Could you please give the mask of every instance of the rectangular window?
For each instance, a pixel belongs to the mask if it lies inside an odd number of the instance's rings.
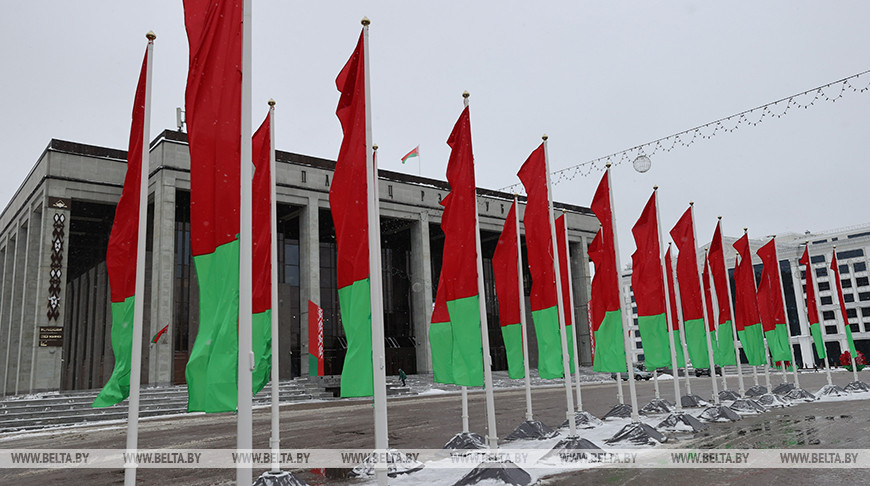
[[[820,240],[816,240],[811,243],[815,244],[819,244],[826,243],[827,241],[827,239],[824,239]]]
[[[850,326],[852,333],[856,333],[861,332],[859,328],[859,324],[855,323],[854,324],[850,324]]]
[[[802,280],[805,280],[806,278],[806,272],[805,270],[801,270],[800,272],[800,276]]]
[[[838,330],[837,331],[837,326],[825,326],[825,334],[828,335],[832,335],[837,334]]]
[[[831,305],[832,303],[832,297],[830,296],[822,296],[821,295],[820,300],[821,305]]]
[[[835,316],[834,311],[823,311],[822,316],[824,321],[825,320],[834,320]]]
[[[841,264],[843,265],[839,265],[839,272],[842,274],[848,274],[850,270],[849,271],[849,266],[846,264]]]
[[[842,260],[843,259],[862,257],[865,255],[863,249],[855,249],[851,250],[842,251],[837,253],[837,258]]]
[[[862,233],[851,234],[846,237],[848,238],[855,238],[865,236],[870,236],[870,232],[860,232]]]
[[[826,262],[825,255],[813,255],[815,256],[811,256],[811,263],[822,263]]]
[[[819,291],[823,291],[830,290],[830,283],[828,282],[819,282],[818,285],[818,289]]]
[[[846,303],[850,303],[855,301],[854,294],[848,293],[849,294],[844,294],[844,302]]]
[[[862,307],[861,310],[861,315],[864,317],[870,317],[870,307]]]
[[[865,262],[856,262],[853,266],[855,272],[859,272],[866,271],[867,267]]]
[[[853,308],[846,310],[847,316],[849,318],[856,318],[857,316],[857,310]]]
[[[824,267],[820,268],[817,268],[816,271],[817,276],[821,277],[829,275],[828,274],[828,269]]]
[[[852,283],[851,279],[844,279],[846,280],[841,280],[841,287],[845,289],[846,288],[850,288],[852,287]]]
[[[858,287],[862,287],[870,285],[870,277],[859,277],[857,278],[856,279],[856,283]]]
[[[859,300],[862,301],[870,301],[870,292],[862,292],[858,294],[859,296]]]

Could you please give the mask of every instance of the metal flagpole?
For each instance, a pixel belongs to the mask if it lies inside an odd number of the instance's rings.
[[[848,342],[848,334],[846,334],[846,326],[850,325],[847,318],[846,311],[841,305],[843,295],[839,269],[837,265],[835,265],[836,269],[833,269],[838,300],[836,305],[838,313],[837,320],[841,323],[844,336],[846,340],[846,346],[849,350],[851,364],[854,382],[858,382],[857,368],[854,353],[851,353],[851,349]],[[836,247],[835,244],[832,248],[832,261],[836,261]]]
[[[467,386],[461,386],[461,406],[462,432],[467,434],[470,430],[469,423],[468,396],[467,391]]]
[[[719,305],[719,300],[716,295],[712,270],[712,266],[710,265],[708,249],[709,248],[705,247],[705,267],[708,274],[708,278],[706,282],[710,289],[710,304],[713,308],[709,310],[712,316],[714,329],[717,340],[717,347],[721,345],[719,338],[720,325],[719,321],[721,318],[718,305]],[[724,364],[720,366],[723,391],[728,390],[725,368],[724,370]],[[706,294],[704,298],[706,299]]]
[[[666,308],[666,319],[670,340],[670,346],[675,398],[675,406],[678,411],[682,410],[679,383],[679,369],[676,354],[675,339],[671,311],[671,305],[668,287],[669,287],[662,243],[662,230],[660,222],[660,214],[657,193],[658,186],[653,187],[655,199],[657,235],[659,246],[659,257],[663,280],[665,304]]]
[[[276,473],[280,472],[280,462],[278,458],[280,450],[279,405],[280,400],[279,377],[279,322],[278,318],[279,306],[278,296],[277,223],[276,198],[276,184],[277,176],[275,150],[275,101],[270,99],[268,103],[270,107],[269,113],[270,123],[270,252],[271,267],[270,271],[271,293],[271,412],[271,432],[270,445],[273,455],[272,472]]]
[[[622,334],[626,356],[626,362],[629,385],[629,391],[632,409],[631,420],[635,423],[639,422],[639,417],[634,375],[633,370],[633,363],[628,320],[630,313],[626,307],[625,293],[619,277],[621,270],[619,250],[615,219],[615,210],[614,210],[610,170],[610,163],[606,163],[606,176],[608,180],[608,192],[611,214],[611,231],[613,235],[613,242],[617,275],[617,279],[620,283],[618,288],[620,299],[620,309],[623,329]]]
[[[576,426],[574,410],[573,395],[571,391],[571,378],[564,313],[564,304],[562,296],[560,265],[553,212],[553,202],[549,168],[548,145],[548,135],[542,135],[543,142],[548,201],[548,218],[551,236],[551,245],[556,286],[558,321],[561,342],[564,379],[567,406],[566,417],[569,423],[569,437],[576,437]]]
[[[475,221],[476,259],[478,287],[479,310],[482,342],[485,397],[487,409],[487,419],[488,429],[487,438],[491,449],[498,449],[498,439],[496,426],[493,385],[491,369],[492,360],[490,354],[488,321],[486,311],[485,289],[484,282],[479,224],[479,215],[475,205]],[[467,108],[469,101],[469,94],[466,90],[463,94],[464,104]]]
[[[795,360],[794,352],[791,340],[790,324],[788,323],[787,308],[784,292],[784,284],[780,269],[777,268],[780,284],[780,294],[782,298],[782,302],[786,323],[786,330],[791,363],[793,368],[793,375],[795,388],[800,388],[797,367]],[[779,264],[778,254],[775,253],[778,266]],[[775,242],[775,234],[771,237]],[[776,248],[774,242],[774,249]]]
[[[143,119],[142,147],[139,186],[136,271],[134,295],[134,309],[132,339],[131,362],[126,449],[127,453],[134,453],[138,447],[138,424],[140,401],[143,319],[144,313],[146,234],[148,187],[148,178],[150,162],[149,144],[150,140],[150,118],[153,45],[156,35],[150,31],[145,35],[148,40],[146,51],[146,68],[144,114]],[[133,461],[125,466],[125,486],[135,485],[137,464]]]
[[[709,362],[709,366],[712,388],[712,397],[715,405],[720,405],[717,380],[716,379],[714,354],[712,346],[712,340],[710,336],[706,301],[702,274],[697,271],[697,261],[693,262],[695,266],[698,277],[700,296],[703,314],[702,317],[707,346]],[[690,215],[693,232],[693,248],[696,248],[697,236],[696,234],[694,212],[694,203],[690,201]]]
[[[241,131],[240,168],[240,247],[239,278],[238,365],[237,367],[238,383],[237,449],[241,452],[248,452],[252,450],[252,373],[254,366],[252,338],[252,160],[251,83],[252,0],[243,0],[242,42]],[[238,464],[236,472],[237,484],[247,486],[252,483],[252,462],[243,461]]]
[[[527,324],[525,311],[525,296],[523,283],[522,258],[518,199],[516,193],[514,195],[514,207],[516,234],[517,254],[517,269],[519,292],[518,294],[519,298],[522,342],[523,350],[524,374],[524,381],[527,407],[526,416],[526,421],[533,421],[533,416],[530,379],[530,368],[528,354]]]
[[[821,312],[821,308],[819,300],[819,293],[813,265],[809,251],[809,242],[807,239],[806,244],[806,250],[807,258],[806,271],[808,276],[813,271],[812,277],[814,294],[817,312],[816,319],[818,319],[819,325],[823,322]],[[824,347],[826,356],[824,357],[827,385],[832,386],[832,380],[830,370],[829,358],[826,345]],[[812,337],[812,332],[810,329],[811,335]]]
[[[727,266],[725,263],[724,243],[721,228],[721,221],[722,217],[718,215],[718,220],[717,225],[719,229],[719,242],[722,249],[722,266],[725,272],[726,287],[728,303],[732,324],[731,326],[732,332],[732,336],[734,347],[738,378],[738,394],[743,397],[745,390],[739,348],[738,337],[736,329],[736,318],[733,305],[731,286],[727,274]],[[717,294],[721,290],[717,289]],[[736,258],[735,265],[736,267]]]
[[[379,196],[378,177],[372,142],[372,124],[370,78],[369,34],[370,20],[365,17],[361,20],[363,27],[364,72],[365,84],[366,161],[368,209],[368,240],[372,338],[373,384],[375,449],[378,454],[388,453],[388,429],[387,416],[383,308],[379,208]],[[387,484],[387,472],[384,468],[385,464],[379,462],[375,468],[378,484],[383,486]]]
[[[765,381],[768,392],[772,391],[769,368],[771,363],[768,343],[766,337],[762,331],[762,335],[765,352],[765,360],[764,369]],[[751,260],[751,251],[749,265],[752,270],[752,274],[755,291],[757,292],[757,282],[755,276],[754,267]],[[744,227],[744,232],[747,236],[747,245],[749,241],[748,234],[748,228]]]
[[[682,350],[684,356],[686,379],[687,396],[692,396],[690,373],[688,371],[688,366],[690,362],[687,350],[685,335],[685,321],[683,318],[680,292],[679,287],[679,282],[676,277],[674,267],[671,271],[673,275],[674,285],[674,289],[678,319],[681,324],[679,330],[679,334]],[[669,249],[672,247],[670,241],[668,244]]]
[[[575,368],[574,379],[575,377],[576,407],[576,411],[582,411],[582,397],[580,385],[579,354],[576,329],[577,325],[575,311],[573,293],[573,281],[570,262],[570,253],[568,235],[567,217],[566,215],[567,211],[563,209],[563,221],[565,232],[566,266],[566,272],[568,277],[569,295],[568,309],[572,318],[573,323],[571,330],[572,334],[573,362]]]

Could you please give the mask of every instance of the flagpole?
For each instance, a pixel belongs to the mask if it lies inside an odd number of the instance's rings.
[[[737,369],[738,381],[738,394],[743,397],[745,390],[739,348],[738,337],[736,329],[736,319],[733,304],[731,287],[727,273],[727,266],[725,261],[724,244],[721,228],[721,221],[722,217],[718,216],[717,226],[719,230],[719,243],[722,250],[722,267],[725,273],[725,281],[729,310],[732,322],[731,328]],[[735,260],[735,268],[736,266],[736,258]]]
[[[675,398],[675,405],[678,411],[682,410],[679,383],[679,371],[675,346],[675,339],[671,311],[671,306],[669,292],[669,287],[662,243],[662,234],[660,220],[660,213],[657,194],[658,186],[654,186],[654,200],[656,212],[656,223],[659,252],[659,260],[663,278],[666,310],[666,318],[669,334]]]
[[[788,323],[787,308],[784,292],[784,286],[782,276],[779,268],[777,268],[780,284],[780,291],[786,323],[786,330],[791,362],[793,369],[793,373],[795,388],[800,388],[797,367],[795,360],[794,352],[791,340],[790,324]],[[775,240],[775,234],[771,237],[774,242],[774,250],[776,249]],[[777,265],[779,265],[778,255],[775,251]]]
[[[148,40],[146,51],[146,65],[145,94],[139,188],[138,213],[136,274],[135,283],[130,379],[126,449],[127,453],[135,453],[138,447],[138,423],[140,404],[143,320],[144,313],[146,235],[148,187],[148,178],[150,162],[150,124],[151,84],[153,60],[153,42],[157,36],[150,31],[145,35]],[[125,464],[125,485],[130,486],[136,484],[136,463]]]
[[[557,304],[558,321],[561,343],[563,370],[567,406],[566,417],[569,423],[569,437],[577,437],[573,398],[571,387],[569,356],[567,344],[567,335],[565,327],[564,306],[561,284],[561,277],[558,247],[553,212],[553,201],[549,169],[548,144],[548,137],[545,133],[542,137],[543,142],[548,202],[548,220],[551,236],[551,247],[555,277]]]
[[[820,328],[822,321],[821,308],[819,300],[819,293],[815,275],[812,279],[813,283],[814,297],[817,313],[816,318],[818,321]],[[825,351],[825,356],[824,358],[827,382],[829,386],[833,386],[830,370],[829,358],[827,348],[823,343],[823,348]],[[812,271],[814,276],[815,273],[809,251],[809,242],[807,239],[806,244],[807,261],[806,268],[807,276]],[[810,333],[812,337],[812,330],[810,324]],[[809,311],[808,304],[806,309]]]
[[[479,216],[475,201],[475,209],[474,213],[475,221],[476,261],[477,273],[479,309],[482,342],[485,397],[487,412],[487,437],[490,449],[498,449],[498,439],[496,426],[493,385],[491,369],[492,361],[490,354],[488,321],[486,311],[485,289],[484,282],[480,233]],[[470,94],[466,91],[462,93],[464,106],[468,107]]]
[[[833,269],[838,300],[836,306],[839,314],[837,320],[842,323],[842,327],[847,348],[849,348],[850,359],[852,368],[854,382],[858,382],[857,368],[854,353],[851,352],[854,344],[849,342],[851,331],[850,329],[848,334],[845,327],[851,325],[849,324],[845,308],[840,302],[844,303],[842,289],[838,264],[836,257],[836,244],[832,248],[832,262],[834,262]]]
[[[608,194],[611,212],[611,230],[613,237],[614,253],[617,276],[617,280],[619,284],[618,290],[620,299],[620,308],[622,327],[622,334],[626,356],[626,362],[629,385],[629,391],[632,409],[631,420],[635,423],[639,422],[639,417],[635,382],[633,370],[634,365],[632,355],[631,343],[629,341],[631,335],[627,320],[630,314],[626,308],[625,292],[621,283],[620,277],[622,270],[620,262],[618,239],[615,220],[615,212],[613,202],[613,190],[611,182],[610,162],[606,163],[606,176],[608,180]]]
[[[702,318],[704,323],[704,330],[706,338],[710,370],[713,397],[714,405],[720,405],[720,401],[718,393],[718,386],[715,371],[715,362],[712,344],[712,340],[710,336],[707,309],[705,292],[703,286],[702,276],[697,270],[697,259],[694,263],[699,278],[698,279],[703,314]],[[696,249],[697,236],[696,234],[694,212],[694,202],[690,200],[690,215],[693,233],[693,249]]]
[[[576,411],[582,411],[582,397],[580,385],[579,354],[576,329],[577,324],[574,310],[573,285],[573,281],[570,262],[570,253],[568,236],[567,211],[563,208],[563,220],[565,232],[565,239],[566,261],[569,290],[568,288],[569,300],[568,308],[572,319],[572,331],[573,363],[575,368],[574,379],[575,377],[576,407]]]
[[[364,17],[361,21],[363,28],[364,71],[365,85],[366,156],[368,211],[368,240],[372,338],[374,421],[375,448],[378,453],[384,454],[388,453],[388,431],[386,397],[386,386],[383,311],[382,274],[380,236],[378,175],[373,152],[370,77],[369,32],[370,19]],[[384,464],[379,463],[375,470],[379,485],[387,485],[387,476]]]
[[[252,172],[251,76],[252,0],[243,0],[242,43],[241,129],[240,162],[240,235],[239,292],[238,351],[238,382],[237,449],[241,452],[252,451],[252,372],[254,365],[252,338]],[[246,486],[252,483],[252,462],[243,461],[238,464],[236,472],[237,484]]]
[[[707,278],[704,282],[709,286],[710,294],[710,304],[713,308],[709,310],[709,314],[712,315],[713,325],[715,328],[715,335],[717,339],[717,349],[721,344],[719,337],[721,313],[719,311],[719,300],[716,294],[714,280],[708,252],[709,248],[705,247],[705,270],[708,274]],[[729,390],[728,389],[724,364],[720,365],[722,381],[722,387],[723,391]]]
[[[278,313],[279,309],[278,292],[277,225],[276,192],[277,172],[275,152],[275,101],[270,99],[268,103],[270,107],[269,113],[270,123],[270,224],[270,250],[271,270],[270,274],[271,286],[271,416],[271,434],[270,445],[273,455],[272,472],[276,473],[280,472],[280,462],[278,458],[280,447],[279,407],[280,403],[279,372],[279,330]]]
[[[514,195],[514,211],[516,235],[517,253],[517,278],[519,290],[520,320],[523,351],[524,376],[527,411],[526,416],[526,421],[533,421],[533,416],[530,377],[530,368],[528,354],[528,349],[527,324],[525,312],[525,296],[523,283],[522,260],[518,198],[516,192]]]
[[[771,361],[770,359],[768,343],[762,327],[762,340],[764,347],[765,357],[764,372],[766,385],[769,393],[772,389],[770,379],[770,374],[769,370]],[[752,268],[752,274],[755,291],[757,296],[757,283],[754,270],[754,267],[751,260],[751,253],[750,251],[749,264],[751,270]],[[747,235],[747,246],[749,243],[748,232],[748,228],[744,227],[744,234]]]
[[[691,379],[688,370],[688,366],[690,362],[687,350],[687,346],[685,336],[685,320],[683,319],[681,297],[679,287],[679,281],[674,274],[674,289],[678,318],[678,322],[681,323],[679,330],[679,334],[682,350],[684,357],[686,376],[686,381],[687,395],[692,396],[691,383]],[[671,271],[673,275],[675,271],[672,267]],[[670,241],[668,245],[670,251],[671,246]]]

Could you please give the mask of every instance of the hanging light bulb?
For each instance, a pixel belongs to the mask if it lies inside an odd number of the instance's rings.
[[[644,173],[648,171],[651,167],[651,161],[649,157],[641,153],[641,154],[634,159],[633,164],[635,170],[640,173]]]

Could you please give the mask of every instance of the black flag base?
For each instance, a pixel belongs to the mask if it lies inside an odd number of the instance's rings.
[[[348,478],[370,478],[375,476],[375,467],[379,459],[385,457],[387,465],[387,476],[394,478],[403,474],[408,474],[423,469],[424,465],[411,457],[395,449],[388,449],[385,456],[374,452],[367,457],[361,464],[353,468],[348,474]]]
[[[740,420],[740,416],[731,408],[723,406],[712,406],[704,410],[699,416],[699,418],[708,422],[732,422]]]
[[[766,387],[759,385],[754,385],[745,392],[745,397],[757,397],[768,393],[768,389]]]
[[[603,425],[602,421],[588,412],[580,410],[582,411],[576,411],[574,416],[575,420],[575,426],[579,428],[590,429]],[[560,425],[560,429],[569,427],[569,422],[567,419]]]
[[[794,401],[798,401],[811,402],[817,400],[817,397],[811,393],[801,388],[794,388],[784,396],[788,399]]]
[[[673,408],[673,404],[666,400],[658,398],[654,398],[646,405],[640,410],[640,414],[647,415],[661,414],[670,413]]]
[[[537,420],[526,420],[519,425],[516,429],[505,437],[505,441],[520,440],[541,440],[553,438],[557,435],[556,431],[541,422]]]
[[[854,381],[849,384],[845,387],[845,391],[853,393],[870,392],[870,386],[863,382],[859,381]]]
[[[474,449],[484,449],[488,448],[483,438],[479,434],[468,432],[464,432],[457,434],[449,441],[444,445],[443,449],[463,450]]]
[[[703,407],[709,404],[698,395],[683,395],[681,398],[681,406],[685,408],[698,408]]]
[[[820,397],[827,396],[832,396],[836,397],[843,396],[847,396],[849,393],[842,388],[836,385],[826,385],[818,391],[816,395]]]
[[[558,458],[563,462],[576,462],[587,461],[592,462],[605,453],[602,449],[587,439],[583,439],[576,436],[563,438],[548,452],[540,459],[544,461],[551,458]]]
[[[796,387],[792,384],[788,383],[782,383],[774,388],[772,393],[779,395],[786,395]]]
[[[602,418],[605,420],[609,418],[630,418],[632,414],[632,409],[630,405],[624,404],[618,404],[613,406],[611,410],[606,413]]]
[[[264,473],[255,480],[252,486],[308,486],[308,483],[303,480],[298,478],[288,471],[269,471]]]
[[[746,414],[744,415],[764,413],[768,410],[766,408],[754,400],[744,398],[736,401],[729,407],[731,410],[739,414]]]
[[[785,400],[778,395],[774,393],[769,393],[756,398],[757,402],[763,406],[769,408],[781,408],[791,406],[791,403]]]
[[[608,445],[612,445],[624,443],[629,443],[633,445],[658,445],[656,444],[667,442],[667,437],[650,425],[640,422],[634,422],[625,426],[616,434],[605,441]]]
[[[723,390],[719,392],[719,397],[720,401],[735,401],[741,398],[739,394],[731,390]]]
[[[461,486],[474,485],[484,481],[494,480],[499,484],[506,484],[522,486],[531,484],[531,476],[525,471],[509,460],[500,461],[493,457],[479,465],[454,484],[454,486]]]
[[[700,432],[710,427],[708,425],[700,421],[695,417],[689,414],[680,411],[672,413],[665,418],[657,427],[663,429],[677,431],[681,429],[681,425],[691,428],[692,432]]]

